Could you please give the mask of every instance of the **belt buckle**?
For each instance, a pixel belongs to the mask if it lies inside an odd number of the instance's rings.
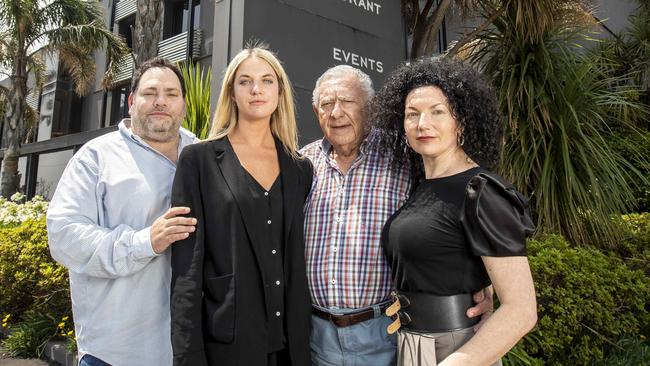
[[[409,314],[402,310],[410,305],[410,300],[405,296],[400,294],[395,291],[392,291],[391,294],[394,302],[386,309],[385,314],[395,320],[387,327],[388,334],[392,334],[396,332],[403,325],[408,325],[412,320]]]

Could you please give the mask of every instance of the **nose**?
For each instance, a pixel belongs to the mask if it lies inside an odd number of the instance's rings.
[[[343,116],[343,110],[342,110],[340,101],[336,100],[334,103],[331,115],[334,118],[338,118]]]
[[[431,119],[428,113],[422,113],[419,118],[418,121],[417,127],[419,131],[425,130],[429,128],[431,124]]]
[[[255,95],[255,94],[259,94],[261,91],[261,90],[260,86],[258,82],[253,82],[252,84],[251,93]]]
[[[163,93],[156,96],[156,98],[154,100],[154,106],[158,107],[159,106],[167,106],[168,100],[168,99]]]

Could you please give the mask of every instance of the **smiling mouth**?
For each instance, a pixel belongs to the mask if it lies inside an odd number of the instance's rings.
[[[170,114],[163,112],[152,112],[154,113],[150,113],[149,116],[160,117],[170,117]]]
[[[422,137],[417,137],[416,140],[421,141],[427,141],[432,140],[436,137],[430,136],[420,136]]]
[[[262,105],[266,103],[266,101],[251,101],[250,104],[253,105]]]

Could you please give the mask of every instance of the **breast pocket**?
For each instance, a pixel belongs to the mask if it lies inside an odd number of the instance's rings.
[[[206,325],[208,329],[208,334],[216,341],[222,343],[231,343],[234,338],[235,310],[235,281],[233,273],[228,275],[205,279],[204,297],[205,313],[205,319],[209,320]]]

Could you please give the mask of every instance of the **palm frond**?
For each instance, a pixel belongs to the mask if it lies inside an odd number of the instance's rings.
[[[612,126],[631,126],[633,121],[646,115],[647,111],[634,97],[639,89],[622,82],[622,77],[613,77],[603,72],[602,64],[582,54],[575,44],[576,39],[587,39],[583,32],[590,22],[586,5],[581,2],[545,0],[527,2],[507,1],[505,12],[495,20],[492,27],[481,33],[469,58],[480,67],[499,92],[499,99],[507,120],[501,171],[530,198],[541,231],[560,231],[577,243],[583,243],[593,238],[602,238],[598,242],[612,243],[616,240],[610,214],[627,211],[634,201],[632,182],[649,182],[623,156],[609,147],[607,140],[612,136]]]
[[[186,93],[185,97],[186,101],[186,116],[183,122],[183,127],[194,133],[200,139],[204,139],[208,137],[210,125],[211,101],[211,77],[212,73],[209,67],[207,71],[201,68],[200,64],[185,64],[181,64],[181,69],[185,83]]]
[[[40,95],[46,76],[47,67],[44,60],[39,54],[35,54],[27,59],[27,69],[28,73],[34,77],[34,84],[33,89],[28,92],[35,92]]]
[[[49,52],[59,52],[61,60],[77,83],[76,88],[76,93],[83,93],[89,87],[88,82],[93,79],[95,70],[94,61],[92,57],[93,50],[105,48],[109,64],[105,74],[104,85],[110,85],[122,56],[128,54],[129,50],[122,38],[106,29],[102,20],[97,20],[88,24],[78,25],[70,25],[49,31],[43,35],[50,41],[42,49]]]

